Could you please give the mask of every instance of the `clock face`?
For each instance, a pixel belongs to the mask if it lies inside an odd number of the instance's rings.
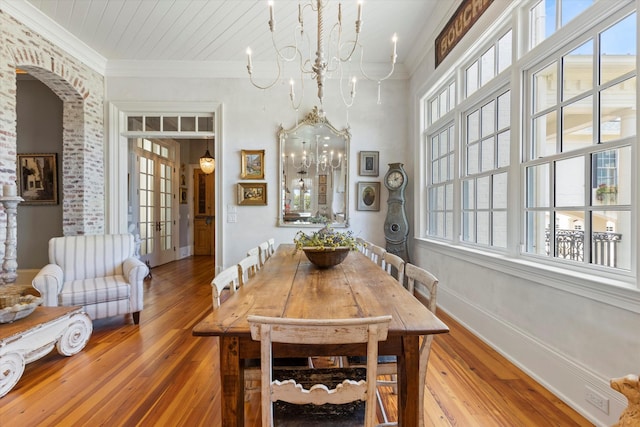
[[[392,172],[388,174],[386,181],[387,184],[389,188],[395,189],[400,187],[404,182],[404,178],[403,174],[397,171],[392,171]]]

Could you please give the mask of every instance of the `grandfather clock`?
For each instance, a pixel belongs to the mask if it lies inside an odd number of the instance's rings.
[[[409,231],[409,226],[405,209],[405,189],[407,184],[408,178],[402,163],[389,163],[389,169],[384,178],[384,184],[389,191],[387,216],[384,225],[384,231],[386,242],[386,250],[401,257],[405,262],[409,262],[407,243],[407,239]]]

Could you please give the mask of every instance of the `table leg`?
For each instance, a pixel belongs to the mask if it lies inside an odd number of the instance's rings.
[[[419,391],[419,366],[420,362],[419,353],[419,336],[403,336],[402,341],[403,353],[398,359],[398,425],[408,427],[415,427],[419,425],[419,411],[423,409],[423,404],[418,399],[422,395]]]
[[[220,339],[220,366],[221,388],[221,407],[222,427],[236,427],[244,425],[244,406],[243,391],[244,387],[240,363],[239,339],[235,337],[228,337],[222,336]]]
[[[9,392],[17,383],[23,374],[25,367],[25,361],[23,356],[16,352],[10,352],[12,353],[0,354],[0,398]]]

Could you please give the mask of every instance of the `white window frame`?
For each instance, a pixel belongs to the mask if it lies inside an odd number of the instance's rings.
[[[588,29],[613,16],[635,10],[638,2],[634,0],[622,0],[613,4],[598,0],[588,9],[530,50],[528,44],[529,25],[528,14],[531,6],[538,0],[523,0],[512,3],[508,10],[497,12],[493,15],[494,22],[486,31],[487,36],[462,44],[468,50],[456,60],[452,58],[447,69],[437,69],[428,81],[428,85],[417,101],[420,130],[419,146],[417,150],[421,157],[419,174],[424,183],[418,193],[419,200],[415,228],[420,234],[415,236],[416,244],[434,250],[443,255],[499,270],[516,277],[520,277],[636,312],[638,297],[638,248],[635,242],[631,249],[632,266],[629,272],[612,272],[605,269],[593,271],[565,266],[558,262],[546,263],[522,255],[524,231],[524,170],[521,166],[523,153],[521,143],[528,131],[523,104],[525,98],[524,77],[523,72],[564,46]],[[466,99],[462,99],[465,90],[463,85],[465,68],[472,62],[464,58],[474,58],[486,50],[487,42],[499,39],[507,25],[511,25],[513,40],[512,66],[506,72],[504,77],[510,80],[511,98],[511,134],[516,143],[511,145],[511,163],[509,167],[509,189],[513,193],[509,196],[508,211],[509,217],[507,251],[500,253],[463,244],[460,240],[460,222],[459,215],[461,211],[460,170],[456,175],[454,212],[457,221],[453,241],[445,241],[428,236],[427,229],[428,194],[427,187],[429,174],[428,137],[443,126],[444,121],[453,121],[458,142],[462,137],[462,112],[468,104],[478,102],[500,86],[500,79],[495,79]],[[430,125],[426,101],[444,88],[455,77],[458,102],[451,116],[442,117]],[[640,230],[638,223],[637,207],[640,200],[640,186],[636,185],[632,192],[631,240],[638,241]],[[634,165],[634,182],[638,181],[640,174],[635,171],[640,164],[640,153],[635,144],[632,153]],[[455,167],[461,168],[459,153]],[[636,135],[640,135],[637,124]],[[460,153],[460,142],[456,147]]]

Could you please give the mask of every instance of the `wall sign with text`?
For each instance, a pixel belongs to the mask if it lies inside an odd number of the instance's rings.
[[[437,67],[451,51],[479,18],[488,8],[494,0],[463,0],[463,1],[447,24],[437,37],[435,43],[435,66]]]

